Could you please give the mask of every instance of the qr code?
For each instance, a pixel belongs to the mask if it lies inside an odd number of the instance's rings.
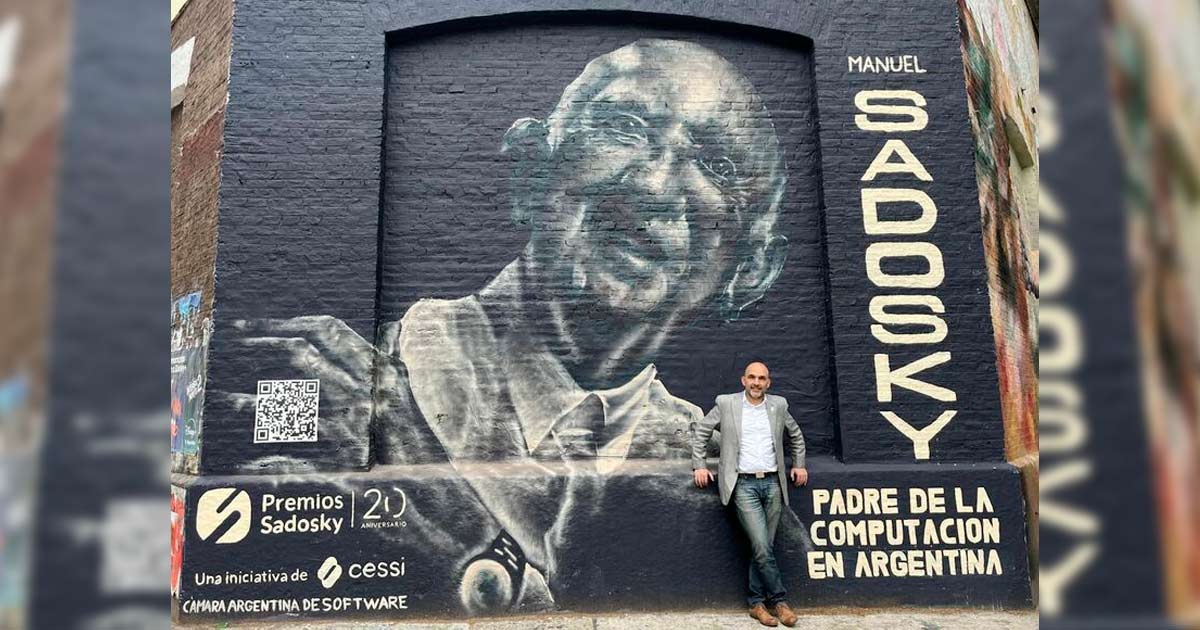
[[[254,443],[315,442],[318,438],[317,427],[319,399],[319,380],[270,380],[258,382],[257,390],[254,435]]]

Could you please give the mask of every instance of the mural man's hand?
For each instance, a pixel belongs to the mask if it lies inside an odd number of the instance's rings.
[[[301,371],[303,376],[322,379],[322,389],[327,386],[343,389],[354,389],[370,383],[375,352],[374,346],[339,319],[329,316],[304,316],[288,319],[241,320],[233,324],[245,334],[243,341],[245,345],[283,353],[289,356],[292,367]]]
[[[374,345],[358,334],[344,322],[331,316],[304,316],[288,319],[239,320],[233,324],[242,334],[238,341],[245,356],[256,356],[269,365],[284,362],[293,372],[285,378],[319,380],[320,398],[320,415],[319,434],[321,441],[334,441],[345,445],[366,443],[369,439],[376,351]],[[254,394],[233,394],[231,398],[236,412],[254,408]],[[394,369],[390,362],[379,362],[379,369]]]
[[[715,476],[706,468],[702,468],[694,470],[694,482],[697,487],[702,488],[707,487],[708,483],[714,480]]]
[[[297,371],[293,378],[319,379],[323,406],[330,411],[345,409],[366,402],[368,417],[372,386],[372,371],[375,355],[375,347],[339,319],[329,316],[304,316],[288,319],[245,320],[236,322],[235,326],[244,332],[243,344],[253,353],[256,349],[267,355],[286,357],[291,367]]]
[[[792,468],[790,471],[790,476],[795,486],[799,487],[807,484],[809,476],[808,471],[804,468]]]

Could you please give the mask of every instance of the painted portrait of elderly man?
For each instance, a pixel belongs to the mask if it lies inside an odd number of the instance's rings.
[[[426,535],[448,556],[447,577],[458,585],[467,612],[548,608],[569,572],[561,563],[579,504],[592,500],[623,467],[636,460],[689,460],[689,426],[712,399],[687,400],[674,394],[654,363],[701,312],[712,321],[733,322],[754,304],[768,301],[788,259],[790,242],[779,227],[789,174],[772,116],[754,84],[730,61],[707,46],[679,39],[641,38],[589,60],[545,116],[517,118],[497,144],[512,165],[507,202],[514,222],[529,226],[528,242],[485,285],[462,297],[416,299],[398,320],[382,318],[372,343],[335,318],[320,315],[238,323],[250,348],[289,354],[300,377],[321,380],[321,439],[352,441],[370,434],[372,457],[380,465],[448,465],[462,480],[451,498],[463,524],[422,522],[417,513],[406,536]],[[290,473],[311,470],[302,459],[273,455],[251,463],[247,470]]]
[[[382,350],[405,365],[414,401],[426,418],[461,417],[466,422],[433,426],[450,457],[532,456],[594,458],[602,472],[635,450],[641,455],[665,457],[684,445],[669,436],[700,412],[697,406],[672,396],[657,376],[652,360],[677,329],[700,308],[713,305],[732,317],[763,296],[783,267],[788,241],[775,230],[786,172],[772,122],[753,86],[727,61],[698,44],[646,38],[591,61],[545,119],[518,119],[506,133],[502,150],[519,153],[521,187],[513,200],[515,218],[534,226],[526,248],[477,294],[454,300],[420,300],[399,321],[383,327]]]

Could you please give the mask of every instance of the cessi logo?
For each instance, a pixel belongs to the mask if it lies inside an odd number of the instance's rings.
[[[245,491],[232,488],[217,488],[206,491],[199,499],[195,523],[197,532],[201,539],[207,541],[211,539],[217,544],[230,544],[239,542],[245,538],[250,531],[252,506],[249,494]]]
[[[329,556],[318,569],[317,576],[322,585],[327,589],[335,585],[344,571],[335,557]]]
[[[328,556],[317,570],[316,576],[322,585],[327,589],[332,588],[344,574],[353,580],[398,578],[404,576],[406,571],[405,559],[386,561],[357,562],[349,565],[344,569],[335,556]]]

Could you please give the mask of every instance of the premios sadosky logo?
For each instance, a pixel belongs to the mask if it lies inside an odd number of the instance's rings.
[[[209,490],[202,495],[198,503],[195,523],[197,533],[202,540],[212,541],[216,544],[230,544],[239,542],[247,536],[251,528],[252,514],[252,503],[249,495],[246,491],[233,488],[217,488]]]
[[[214,544],[230,544],[242,542],[253,528],[263,535],[339,534],[355,525],[354,494],[316,493],[293,496],[282,496],[267,492],[252,500],[250,493],[242,489],[224,487],[207,490],[200,498],[196,510],[195,529],[201,540]],[[366,511],[358,516],[362,527],[379,527],[385,519],[393,526],[404,526],[399,519],[406,502],[403,492],[399,493],[400,511],[388,515],[390,498],[377,489],[372,488],[365,492],[361,504]]]

